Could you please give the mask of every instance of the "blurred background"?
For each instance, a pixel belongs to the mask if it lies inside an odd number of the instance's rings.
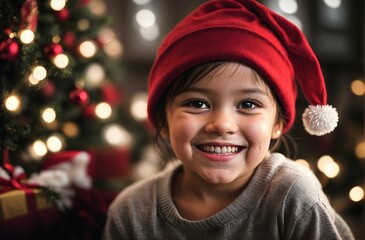
[[[49,0],[45,1],[29,0],[1,0],[0,5],[0,142],[1,153],[0,184],[0,238],[11,239],[26,239],[35,235],[39,239],[99,239],[106,216],[107,208],[118,192],[131,183],[151,175],[163,168],[164,164],[154,151],[152,140],[152,130],[148,124],[146,110],[148,74],[161,41],[173,26],[205,0]],[[336,107],[340,118],[339,125],[334,132],[323,137],[311,137],[303,129],[300,116],[307,104],[300,90],[297,103],[297,119],[290,133],[298,146],[291,146],[289,156],[312,170],[320,181],[333,206],[348,223],[357,239],[363,239],[365,232],[364,200],[365,164],[365,144],[364,113],[365,93],[364,70],[364,0],[260,0],[264,4],[285,17],[302,29],[320,61],[326,81],[329,103]],[[38,192],[28,193],[39,188],[47,198],[55,201],[35,208],[29,204],[29,195],[38,197]],[[26,174],[19,174],[18,167]],[[20,225],[23,230],[17,232]]]

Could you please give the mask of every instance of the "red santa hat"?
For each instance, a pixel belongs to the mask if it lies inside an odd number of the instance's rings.
[[[43,169],[47,169],[55,167],[62,164],[74,162],[75,164],[79,164],[84,166],[88,165],[90,161],[90,157],[89,153],[83,151],[73,150],[69,150],[71,151],[67,151],[51,154],[46,156],[43,166]]]
[[[169,85],[184,72],[197,65],[214,61],[232,61],[242,63],[256,70],[266,81],[277,96],[284,111],[285,123],[283,132],[288,131],[295,121],[295,105],[297,94],[296,90],[298,83],[310,105],[302,115],[305,129],[311,134],[319,136],[331,132],[337,126],[338,116],[336,109],[327,104],[327,96],[324,78],[317,58],[308,43],[303,33],[292,23],[254,0],[213,0],[205,3],[199,7],[179,23],[175,27],[164,39],[158,51],[149,76],[148,116],[151,123],[156,127],[155,115],[156,109],[161,106],[161,97]]]

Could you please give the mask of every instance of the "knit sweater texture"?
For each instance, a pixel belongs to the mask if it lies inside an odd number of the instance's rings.
[[[228,239],[312,239],[354,239],[350,229],[345,222],[332,207],[323,191],[319,182],[311,171],[278,153],[272,153],[257,168],[251,180],[241,194],[228,206],[209,218],[193,221],[182,218],[174,205],[171,195],[171,183],[175,172],[181,170],[182,165],[166,170],[154,176],[136,183],[130,186],[121,192],[110,206],[108,219],[104,231],[103,238],[108,240],[127,239],[149,240],[154,239],[197,239],[201,240]]]

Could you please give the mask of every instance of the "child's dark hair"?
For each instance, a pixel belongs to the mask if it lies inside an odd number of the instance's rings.
[[[198,81],[208,74],[217,69],[228,62],[225,61],[218,61],[202,64],[192,68],[184,73],[178,78],[174,80],[172,85],[167,88],[164,94],[160,97],[159,108],[155,112],[156,131],[155,134],[154,142],[160,155],[165,162],[177,159],[173,151],[167,138],[163,133],[167,127],[167,123],[166,112],[168,106],[176,96],[183,92],[190,87],[190,86]],[[283,142],[284,147],[287,152],[289,151],[289,140],[285,135],[281,135],[278,139],[272,140],[270,147],[270,151],[278,150]],[[275,99],[277,104],[277,108],[276,121],[282,121],[283,125],[285,123],[284,113],[280,103],[280,102],[274,92],[268,87]],[[262,77],[255,71],[252,71],[258,83],[260,79],[264,81]]]

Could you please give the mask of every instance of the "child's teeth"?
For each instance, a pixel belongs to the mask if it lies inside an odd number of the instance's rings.
[[[217,146],[203,146],[203,150],[205,151],[219,154],[234,153],[238,151],[238,147],[230,146],[226,147],[226,146],[221,147]]]
[[[226,147],[222,147],[221,150],[222,153],[227,153],[227,148]]]

